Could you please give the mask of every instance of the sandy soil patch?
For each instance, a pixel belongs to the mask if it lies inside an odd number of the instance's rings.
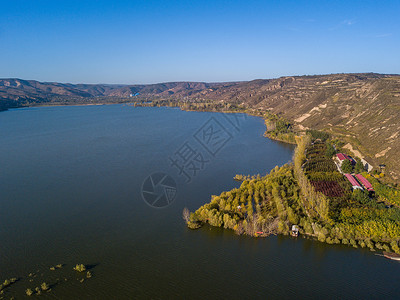
[[[342,147],[346,149],[347,149],[351,152],[356,156],[360,158],[364,158],[362,154],[358,150],[354,149],[350,143],[349,143],[344,146]]]
[[[399,134],[399,132],[396,132],[393,134],[388,138],[386,139],[388,140],[397,138],[397,137]]]
[[[294,120],[296,122],[301,122],[305,120],[306,119],[312,115],[309,113],[307,113]]]
[[[391,147],[389,147],[384,150],[376,154],[375,157],[378,158],[386,155],[386,154],[390,149],[391,151]]]

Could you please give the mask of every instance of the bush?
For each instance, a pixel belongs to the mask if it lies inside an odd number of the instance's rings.
[[[366,246],[372,250],[373,248],[374,250],[374,245],[372,241],[369,239],[365,240],[365,242]]]
[[[281,219],[278,223],[278,231],[279,233],[287,235],[289,231],[288,225],[283,221]]]
[[[325,242],[326,238],[325,233],[324,235],[321,231],[318,235],[318,241],[323,242]]]
[[[199,222],[193,222],[189,221],[187,224],[188,228],[193,229],[197,229],[201,227],[201,223]]]
[[[398,253],[400,253],[400,249],[396,241],[392,241],[391,243],[391,247],[393,251],[393,252]]]
[[[31,296],[33,293],[33,291],[32,290],[28,288],[29,289],[25,289],[27,290],[25,291],[27,296]]]
[[[330,134],[322,131],[314,130],[306,130],[307,134],[310,134],[313,138],[314,139],[319,139],[323,141],[324,142],[328,139],[330,138]]]
[[[41,285],[41,289],[44,291],[47,291],[49,289],[49,285],[45,282],[44,281]]]

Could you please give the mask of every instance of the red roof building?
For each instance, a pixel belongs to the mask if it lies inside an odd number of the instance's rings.
[[[353,187],[353,189],[363,189],[360,183],[350,174],[344,174],[347,179],[349,180]]]
[[[349,160],[354,166],[355,162],[352,158],[351,158],[345,154],[341,153],[338,153],[337,155],[338,159],[342,162],[341,163],[345,160]]]
[[[356,178],[361,182],[368,191],[374,191],[372,186],[370,182],[362,175],[360,174],[356,174]]]

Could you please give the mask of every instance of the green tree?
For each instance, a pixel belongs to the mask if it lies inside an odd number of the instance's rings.
[[[352,173],[353,171],[353,167],[350,161],[346,159],[347,160],[344,160],[341,166],[342,171],[345,173]]]
[[[335,149],[330,143],[326,143],[326,150],[325,154],[328,158],[332,158],[332,156],[336,154],[336,150]]]
[[[356,163],[354,167],[355,174],[356,173],[360,173],[364,171],[365,171],[363,163],[362,164],[361,159],[357,158],[356,159]]]
[[[362,204],[367,205],[371,203],[372,202],[368,195],[368,192],[364,190],[364,191],[357,189],[353,191],[352,196],[353,200]]]

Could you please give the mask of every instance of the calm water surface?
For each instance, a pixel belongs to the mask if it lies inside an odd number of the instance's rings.
[[[137,108],[121,105],[105,106],[45,107],[12,110],[0,113],[0,280],[17,276],[20,280],[5,291],[6,300],[13,296],[23,298],[25,288],[34,288],[44,281],[52,285],[52,292],[43,294],[43,298],[70,299],[291,299],[400,299],[400,263],[392,262],[365,250],[341,246],[330,246],[314,241],[284,237],[273,237],[262,239],[235,236],[232,232],[206,226],[196,231],[186,229],[181,216],[184,207],[194,210],[210,200],[210,196],[239,185],[232,179],[235,174],[264,174],[277,165],[281,165],[291,160],[293,147],[263,138],[264,125],[261,119],[239,115],[226,115],[211,113],[186,112],[165,108]],[[152,208],[143,201],[141,191],[143,180],[154,172],[164,172],[176,180],[177,190],[175,201],[168,207],[161,209]],[[178,158],[185,143],[207,160],[202,170],[198,170],[189,183],[176,167],[171,166],[169,158]],[[209,121],[225,137],[207,150],[198,140]],[[84,277],[71,269],[77,262],[89,265],[93,277],[80,283]],[[49,267],[58,264],[65,264],[62,269],[50,272]]]

